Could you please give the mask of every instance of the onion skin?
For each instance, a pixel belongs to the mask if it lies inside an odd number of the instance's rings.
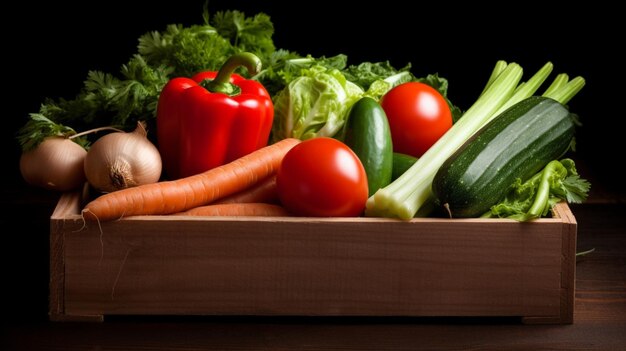
[[[158,149],[146,137],[146,131],[140,124],[135,131],[130,133],[118,132],[107,134],[94,142],[86,156],[84,164],[84,172],[89,183],[98,190],[104,192],[111,192],[135,186],[157,182],[160,178],[162,169],[162,162]]]
[[[44,188],[49,190],[62,191],[67,191],[77,189],[84,185],[86,178],[83,169],[83,165],[87,152],[84,148],[69,139],[61,137],[52,137],[46,139],[34,149],[23,153],[20,159],[20,171],[24,179],[28,184]]]

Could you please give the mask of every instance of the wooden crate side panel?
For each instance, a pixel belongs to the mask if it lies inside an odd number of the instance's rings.
[[[564,201],[556,205],[553,209],[553,215],[562,221],[562,246],[561,269],[561,283],[560,312],[558,316],[551,317],[533,316],[524,317],[522,321],[527,324],[546,324],[551,323],[570,324],[574,322],[575,291],[576,269],[577,222],[570,208]]]
[[[562,277],[561,315],[561,319],[560,323],[573,323],[574,319],[575,293],[576,269],[577,226],[577,222],[570,208],[563,202],[558,205],[559,216],[563,219],[563,235],[562,256],[561,267]]]
[[[398,221],[371,221],[360,224],[348,221],[265,221],[262,226],[256,221],[210,220],[160,220],[154,217],[140,220],[130,219],[102,224],[102,232],[94,222],[79,232],[82,222],[64,228],[65,282],[65,313],[69,315],[127,314],[212,314],[311,315],[520,316],[559,317],[561,312],[562,221],[549,220],[533,223],[519,223],[508,221],[425,221],[419,225]]]
[[[64,261],[63,238],[63,228],[62,224],[55,220],[51,221],[50,234],[50,273],[49,288],[50,292],[49,297],[49,316],[51,320],[59,320],[64,313]]]
[[[65,308],[65,236],[67,232],[74,232],[82,228],[76,226],[80,218],[75,215],[79,212],[79,208],[81,193],[68,193],[62,195],[51,217],[50,228],[50,266],[49,295],[49,318],[53,321],[102,321],[104,317],[100,314],[88,315],[66,315]]]

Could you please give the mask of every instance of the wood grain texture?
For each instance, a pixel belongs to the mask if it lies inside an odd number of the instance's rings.
[[[51,217],[50,236],[50,277],[49,286],[50,290],[49,311],[49,318],[53,321],[102,321],[104,317],[100,314],[92,315],[73,315],[65,313],[65,236],[67,228],[66,223],[66,217],[75,217],[80,211],[80,204],[82,200],[82,194],[76,193],[71,193],[61,197]],[[76,223],[76,218],[70,221],[72,225]]]
[[[417,219],[407,222],[389,219],[349,218],[322,219],[300,218],[178,218],[155,216],[131,217],[99,225],[94,222],[85,223],[70,204],[71,200],[61,200],[50,223],[62,239],[63,283],[50,284],[64,298],[51,307],[51,314],[97,318],[103,315],[133,314],[212,315],[391,316],[520,316],[533,323],[571,323],[572,301],[567,299],[573,292],[573,283],[562,282],[575,276],[562,265],[573,265],[571,253],[564,253],[563,249],[571,250],[576,231],[574,218],[565,205],[562,215],[529,223],[500,220],[469,219],[465,220]],[[53,262],[52,267],[59,271],[59,262]]]
[[[524,317],[523,322],[529,324],[571,323],[573,323],[574,313],[575,284],[576,268],[576,253],[577,231],[577,224],[576,219],[570,208],[564,203],[559,203],[553,210],[553,217],[563,219],[562,235],[561,278],[561,310],[558,317]]]

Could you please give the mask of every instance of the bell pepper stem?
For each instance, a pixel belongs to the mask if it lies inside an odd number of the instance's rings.
[[[240,93],[240,89],[235,85],[230,83],[230,78],[236,68],[243,66],[247,69],[251,76],[260,71],[262,63],[260,59],[254,54],[247,52],[240,52],[229,57],[219,70],[216,77],[212,80],[206,83],[205,87],[212,92],[217,92],[226,94],[230,96],[237,95]]]

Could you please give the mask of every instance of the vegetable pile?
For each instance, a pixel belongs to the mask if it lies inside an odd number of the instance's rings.
[[[524,221],[548,215],[550,208],[559,201],[584,202],[590,185],[577,174],[573,160],[564,157],[574,144],[575,117],[566,106],[585,84],[584,78],[559,74],[542,94],[537,93],[553,70],[549,62],[524,83],[522,66],[498,60],[479,98],[464,112],[447,98],[448,81],[435,73],[421,78],[411,74],[411,63],[399,69],[386,62],[364,62],[349,65],[347,55],[314,57],[275,47],[272,38],[274,29],[270,18],[262,13],[249,17],[238,11],[223,11],[210,16],[205,6],[202,25],[171,25],[161,32],[148,32],[139,38],[138,50],[117,74],[89,71],[83,89],[72,99],[47,100],[29,118],[17,136],[23,150],[20,168],[27,183],[63,192],[81,187],[86,182],[101,194],[82,210],[86,218],[108,220],[135,215],[151,215],[380,216],[404,219],[444,213],[451,217],[503,217]]]

